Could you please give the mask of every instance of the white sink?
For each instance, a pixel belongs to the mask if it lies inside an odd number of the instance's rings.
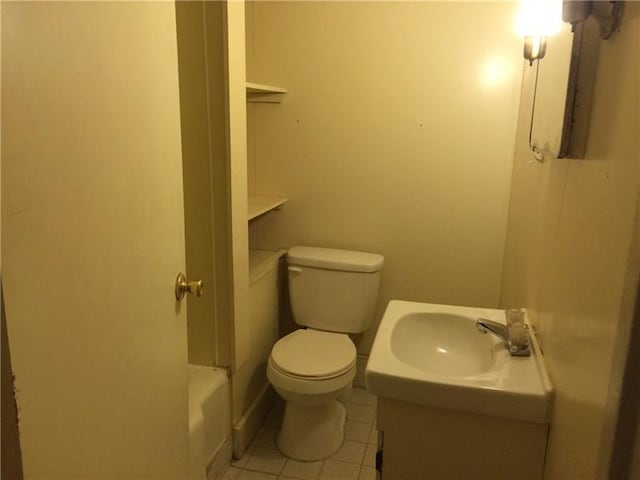
[[[505,353],[501,342],[493,336],[479,334],[473,318],[464,315],[436,312],[417,312],[404,315],[396,322],[391,334],[391,352],[396,358],[410,366],[438,375],[455,376],[467,376],[480,374],[488,371],[495,367],[499,355]]]
[[[531,335],[532,354],[528,357],[511,357],[505,344],[495,335],[479,333],[475,325],[476,319],[480,317],[502,323],[506,323],[504,310],[430,304],[392,300],[389,304],[379,327],[365,373],[367,389],[378,396],[436,407],[533,422],[548,423],[553,391],[535,336]]]

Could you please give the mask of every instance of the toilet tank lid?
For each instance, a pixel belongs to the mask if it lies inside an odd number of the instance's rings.
[[[384,263],[384,257],[378,254],[355,251],[305,246],[295,246],[288,249],[287,258],[289,264],[321,268],[333,270],[370,273],[379,271],[382,267]]]

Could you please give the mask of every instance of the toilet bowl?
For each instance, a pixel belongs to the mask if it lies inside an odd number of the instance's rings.
[[[354,345],[346,335],[312,330],[298,330],[282,340],[294,340],[285,346],[276,345],[268,363],[267,377],[278,394],[287,402],[280,434],[277,440],[278,448],[289,457],[299,460],[310,461],[328,457],[339,449],[343,440],[346,415],[344,406],[336,399],[350,388],[356,372],[355,362],[356,354]],[[318,351],[311,351],[301,359],[301,368],[295,368],[290,353],[297,350],[302,358],[305,347],[313,343],[330,346],[341,345],[340,362],[336,362],[332,355],[317,355]]]
[[[383,257],[377,254],[311,247],[292,247],[288,253],[290,297],[294,320],[307,328],[299,329],[280,339],[273,347],[267,366],[267,377],[276,391],[286,402],[284,417],[276,444],[282,453],[297,460],[312,461],[327,458],[339,449],[344,438],[346,411],[338,399],[351,388],[356,372],[356,348],[348,334],[365,331],[373,321]]]

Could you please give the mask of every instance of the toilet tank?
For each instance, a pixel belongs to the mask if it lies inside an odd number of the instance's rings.
[[[355,251],[303,246],[290,247],[287,254],[290,301],[294,319],[297,324],[321,330],[345,333],[358,333],[366,331],[371,325],[374,317],[379,287],[381,269],[385,260],[382,255]]]

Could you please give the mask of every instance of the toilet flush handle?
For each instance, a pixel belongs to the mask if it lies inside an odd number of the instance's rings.
[[[299,267],[295,266],[288,266],[288,270],[293,273],[297,274],[301,274],[303,271],[303,269]]]

